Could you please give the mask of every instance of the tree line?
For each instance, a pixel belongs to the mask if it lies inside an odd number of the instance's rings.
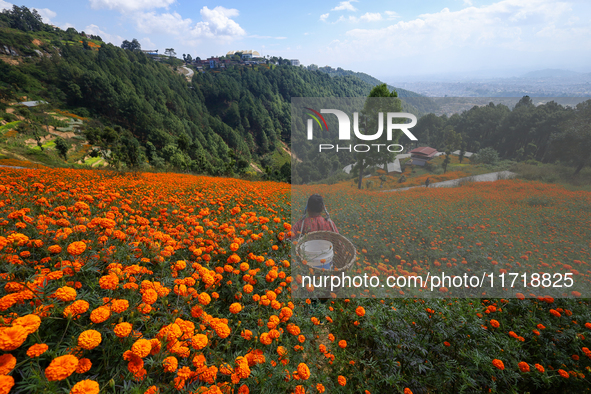
[[[477,152],[483,148],[494,149],[502,159],[551,163],[559,161],[568,165],[572,165],[577,173],[590,162],[591,146],[591,100],[581,103],[575,107],[561,105],[553,101],[535,106],[529,96],[524,96],[512,109],[502,104],[490,103],[484,106],[475,106],[471,109],[460,114],[438,116],[431,114],[423,116],[412,130],[422,145],[430,146],[442,151],[464,151]]]

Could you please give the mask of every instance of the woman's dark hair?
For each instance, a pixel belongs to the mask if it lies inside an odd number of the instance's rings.
[[[318,194],[314,194],[309,197],[307,205],[307,210],[312,213],[321,213],[324,209],[324,202],[322,196]]]

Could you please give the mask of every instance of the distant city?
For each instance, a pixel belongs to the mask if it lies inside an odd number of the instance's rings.
[[[527,73],[520,76],[509,78],[475,78],[468,80],[454,79],[435,81],[427,76],[423,81],[418,77],[407,80],[390,78],[387,82],[392,85],[430,97],[520,97],[526,95],[533,97],[591,97],[591,73],[580,73],[571,71],[554,69],[546,69]]]

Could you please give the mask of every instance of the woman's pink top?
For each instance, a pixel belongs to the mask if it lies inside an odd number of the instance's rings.
[[[339,233],[339,232],[334,222],[330,221],[324,217],[320,215],[316,216],[309,216],[303,219],[303,232],[302,229],[302,220],[298,221],[295,225],[292,226],[291,231],[295,236],[299,236],[301,231],[304,234],[311,232],[318,231],[329,231]]]

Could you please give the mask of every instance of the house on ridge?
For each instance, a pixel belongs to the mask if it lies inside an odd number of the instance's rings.
[[[414,149],[410,151],[412,162],[411,164],[416,165],[423,166],[434,157],[436,156],[438,152],[436,149],[428,147],[420,147]]]

